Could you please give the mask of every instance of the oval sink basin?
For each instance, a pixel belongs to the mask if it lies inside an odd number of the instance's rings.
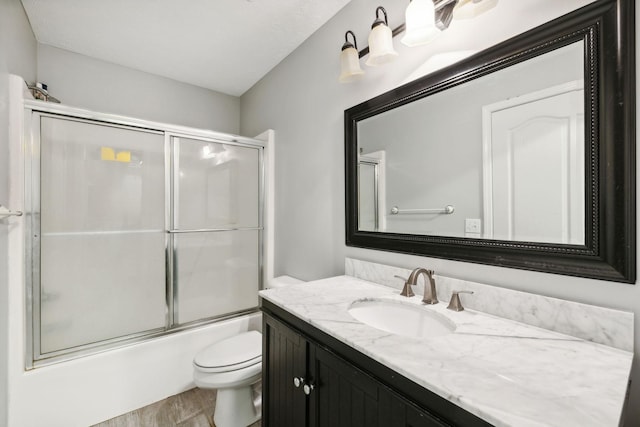
[[[455,331],[455,324],[443,316],[423,307],[393,301],[375,300],[362,300],[353,302],[348,310],[349,314],[357,320],[372,327],[395,334],[416,338],[430,338],[449,334]]]

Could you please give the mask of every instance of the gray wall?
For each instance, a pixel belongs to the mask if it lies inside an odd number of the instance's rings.
[[[38,80],[49,85],[49,93],[67,105],[89,109],[94,111],[118,114],[144,119],[235,134],[239,134],[239,123],[240,103],[239,98],[114,64],[43,44],[38,44]]]
[[[365,67],[365,78],[352,84],[343,85],[338,83],[340,49],[346,30],[351,29],[357,34],[360,49],[366,45],[366,36],[378,2],[371,0],[354,0],[244,95],[241,101],[241,133],[252,135],[272,127],[276,133],[276,258],[275,275],[287,274],[308,280],[343,274],[345,256],[410,268],[421,266],[433,268],[440,274],[591,304],[636,312],[636,318],[640,317],[640,286],[577,278],[354,248],[344,246],[344,199],[343,110],[401,84],[421,66],[440,52],[483,48],[552,19],[589,2],[585,0],[526,0],[498,2],[500,8],[522,7],[525,12],[516,18],[487,14],[467,22],[456,22],[432,45],[412,49],[404,48],[396,39],[395,44],[401,56],[395,62],[376,69]],[[634,369],[628,420],[640,420],[640,376]],[[407,1],[395,0],[384,2],[392,28],[400,23]],[[640,341],[640,326],[636,320],[636,342]]]
[[[34,81],[36,74],[36,41],[21,4],[19,0],[0,0],[0,204],[6,205],[8,200],[8,115],[8,77],[9,73],[19,74],[29,81]],[[7,240],[8,220],[0,220],[0,426],[7,425],[8,393],[8,354],[6,350],[8,346],[8,253]]]

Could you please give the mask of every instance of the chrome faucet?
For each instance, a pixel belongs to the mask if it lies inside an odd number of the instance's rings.
[[[416,268],[411,273],[408,279],[406,279],[403,289],[401,293],[402,296],[411,297],[415,295],[412,290],[411,286],[417,285],[418,277],[423,273],[426,277],[422,302],[426,304],[438,304],[435,281],[433,277],[433,271],[422,268]]]

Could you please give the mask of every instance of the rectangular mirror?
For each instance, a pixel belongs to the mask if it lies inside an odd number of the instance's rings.
[[[598,1],[447,68],[372,99],[345,111],[347,245],[351,245],[625,282],[635,282],[635,146],[634,99],[633,2],[626,0]]]
[[[539,242],[584,244],[585,213],[584,190],[584,42],[581,40],[552,51],[358,122],[358,148],[360,155],[359,230]],[[386,158],[386,194],[381,198],[373,171],[378,166],[371,160],[382,151]],[[386,218],[386,227],[373,226],[379,203]]]

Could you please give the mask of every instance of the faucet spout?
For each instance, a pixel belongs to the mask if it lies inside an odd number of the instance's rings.
[[[433,277],[433,270],[429,270],[422,268],[415,268],[412,272],[407,280],[407,285],[416,285],[419,277],[421,274],[425,274],[425,281],[423,298],[422,302],[425,304],[437,304],[438,302],[435,281]]]

